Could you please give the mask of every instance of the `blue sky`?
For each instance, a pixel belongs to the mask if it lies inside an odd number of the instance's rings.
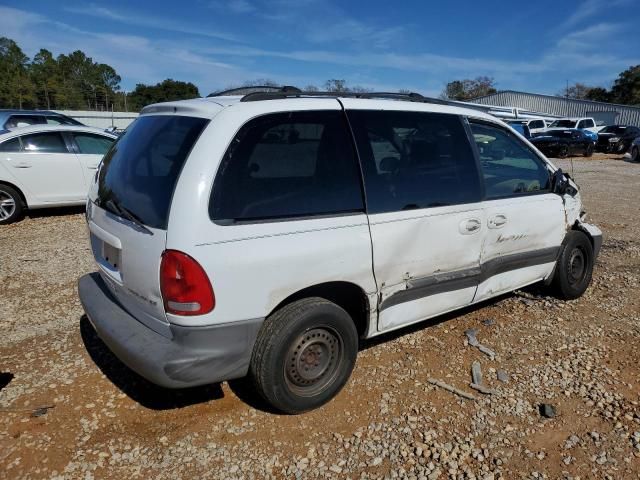
[[[0,35],[15,39],[30,57],[40,48],[46,48],[57,54],[80,49],[98,61],[112,65],[122,77],[122,87],[129,91],[138,83],[155,83],[169,77],[195,83],[203,94],[260,77],[298,86],[321,85],[329,78],[347,79],[348,83],[391,92],[402,88],[436,96],[449,80],[487,75],[495,78],[498,88],[556,94],[568,81],[608,87],[621,71],[640,62],[640,11],[638,0],[430,1],[400,2],[369,0],[204,0],[181,1],[153,0],[96,2],[84,1],[0,1]]]

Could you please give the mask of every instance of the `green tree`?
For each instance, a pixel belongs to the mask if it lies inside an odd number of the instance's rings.
[[[55,107],[54,101],[55,97],[55,92],[59,89],[58,78],[58,65],[51,52],[45,49],[41,49],[34,57],[30,67],[30,73],[35,89],[35,93],[38,107],[42,107],[50,109]]]
[[[198,89],[193,83],[188,82],[176,81],[172,79],[167,79],[155,85],[137,84],[134,90],[128,96],[130,108],[134,110],[141,110],[144,106],[155,103],[195,98],[200,96]]]
[[[33,84],[29,76],[28,71],[29,58],[14,41],[5,37],[0,37],[0,105],[11,108],[31,108],[36,104]]]
[[[591,87],[587,93],[585,99],[594,101],[605,102],[611,102],[611,92],[604,88],[600,87]]]
[[[448,83],[440,96],[445,99],[465,101],[492,94],[497,93],[495,86],[495,80],[491,77],[483,76],[479,76],[474,79],[455,80]]]
[[[640,105],[640,65],[635,65],[620,73],[611,90],[611,97],[613,102],[628,105]]]

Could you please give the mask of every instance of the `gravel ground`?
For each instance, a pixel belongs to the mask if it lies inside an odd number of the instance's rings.
[[[560,302],[532,288],[363,344],[352,379],[339,397],[322,409],[295,417],[271,413],[241,381],[178,392],[152,386],[126,368],[103,346],[82,314],[75,287],[78,276],[93,270],[82,211],[68,210],[43,213],[15,225],[0,227],[0,368],[3,387],[0,391],[0,478],[278,478],[541,479],[640,478],[640,349],[640,248],[638,214],[640,199],[640,166],[618,157],[595,156],[591,159],[575,159],[572,169],[582,191],[590,220],[602,227],[606,239],[596,267],[593,285],[579,301]],[[472,362],[480,361],[485,384],[496,392],[486,396],[469,388]],[[475,328],[477,340],[497,353],[493,360],[468,343],[465,330]],[[476,396],[469,401],[427,382],[432,377]],[[563,169],[572,171],[570,161],[561,161]]]

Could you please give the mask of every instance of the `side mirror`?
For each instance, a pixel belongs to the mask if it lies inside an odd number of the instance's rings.
[[[552,192],[562,196],[566,194],[573,196],[578,192],[574,188],[569,181],[569,175],[564,173],[560,167],[552,174],[551,184]]]

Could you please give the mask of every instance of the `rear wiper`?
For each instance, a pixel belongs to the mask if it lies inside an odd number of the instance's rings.
[[[146,233],[153,235],[153,232],[143,224],[139,217],[138,217],[125,207],[117,203],[112,199],[110,199],[104,203],[106,206],[110,206],[114,211],[117,214],[132,222],[133,223]]]

